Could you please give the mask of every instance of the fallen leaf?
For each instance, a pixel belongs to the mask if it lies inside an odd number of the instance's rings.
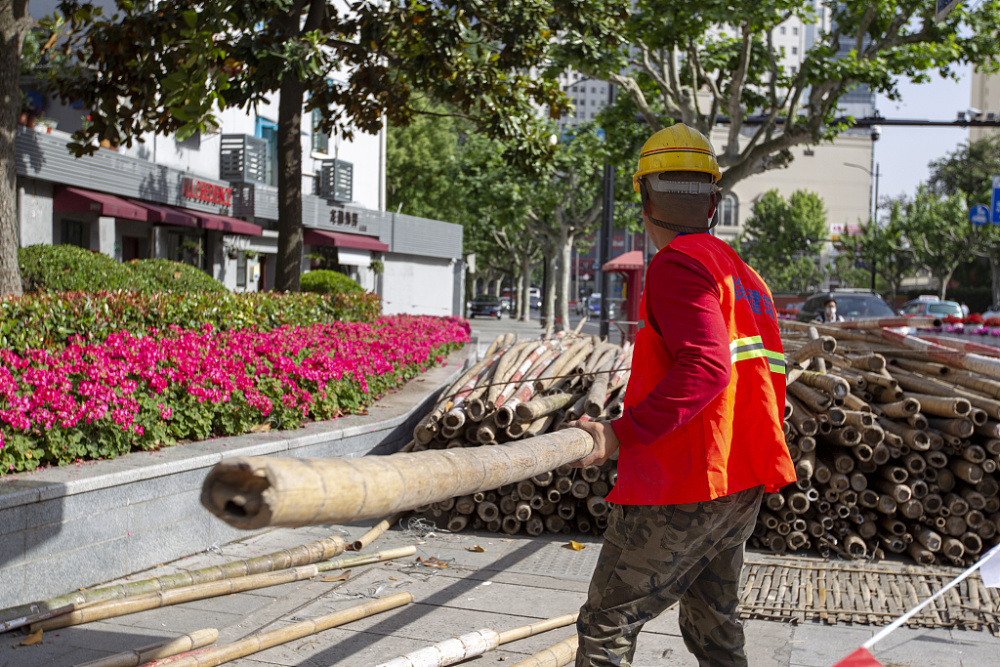
[[[583,550],[585,547],[585,545],[572,540],[567,544],[563,545],[565,548],[577,551]]]
[[[174,279],[180,279],[182,275],[183,274],[179,271],[176,271],[173,275]]]
[[[449,567],[448,564],[434,557],[430,557],[425,560],[419,557],[418,556],[417,561],[421,566],[427,567],[445,569]]]
[[[271,430],[271,423],[267,422],[250,427],[250,432],[254,433],[267,432]]]
[[[486,549],[481,546],[477,545],[469,547],[467,547],[466,550],[472,552],[478,553],[482,553],[486,551]]]
[[[326,582],[335,582],[346,581],[349,577],[352,571],[348,570],[338,575],[325,577],[319,581]]]
[[[360,409],[362,410],[355,411],[353,414],[360,416],[365,416],[369,414],[367,409]]]
[[[393,577],[388,578],[392,581],[398,581],[398,578],[394,577]]]
[[[40,629],[35,632],[29,634],[24,640],[20,642],[20,646],[29,646],[41,643],[42,641],[43,631],[44,630]]]

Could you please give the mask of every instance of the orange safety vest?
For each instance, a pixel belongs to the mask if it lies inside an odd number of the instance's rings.
[[[624,447],[619,452],[617,482],[607,500],[628,505],[665,505],[707,501],[761,485],[771,492],[797,479],[782,430],[785,396],[785,362],[771,294],[762,279],[724,242],[705,233],[675,237],[661,252],[681,252],[702,263],[716,280],[721,296],[720,305],[728,330],[732,360],[731,378],[728,387],[691,420],[653,442]],[[676,363],[661,336],[647,325],[646,293],[644,289],[640,307],[640,326],[633,354],[632,370],[624,401],[626,408],[639,404]]]

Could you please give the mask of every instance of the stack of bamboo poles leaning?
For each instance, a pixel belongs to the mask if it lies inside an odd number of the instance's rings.
[[[479,363],[474,365],[443,393],[438,403],[414,429],[413,451],[491,445],[553,432],[572,421],[615,419],[622,414],[624,393],[631,369],[631,347],[602,342],[599,338],[571,332],[536,340],[518,341],[514,334],[497,337]],[[454,498],[415,509],[441,526],[457,533],[466,527],[510,534],[538,535],[544,532],[601,533],[606,526],[609,507],[605,500],[617,477],[613,460],[603,466],[574,469],[567,465],[515,484],[504,485],[492,491]]]
[[[919,563],[967,564],[999,540],[1000,512],[1000,349],[942,338],[936,342],[898,333],[890,327],[933,325],[932,320],[864,320],[829,326],[782,322],[788,371],[784,429],[798,477],[797,483],[767,496],[750,545],[779,553],[809,550],[850,558],[875,558],[888,552],[907,555]],[[631,362],[631,350],[571,334],[561,338],[517,342],[512,336],[497,338],[484,358],[443,394],[439,402],[414,430],[414,450],[489,445],[552,431],[575,419],[612,419],[620,415]],[[564,466],[522,482],[417,508],[438,525],[457,532],[467,527],[511,534],[552,532],[601,533],[610,507],[604,499],[617,477],[613,460],[600,467],[577,469]]]
[[[906,554],[919,563],[968,564],[996,542],[1000,521],[1000,484],[996,475],[1000,453],[1000,362],[996,358],[1000,349],[944,338],[932,339],[899,333],[890,327],[928,325],[932,322],[893,319],[848,322],[833,326],[782,321],[788,379],[784,429],[798,477],[797,484],[767,496],[751,544],[779,552],[814,548],[824,555],[835,553],[849,558],[877,557],[887,552]]]

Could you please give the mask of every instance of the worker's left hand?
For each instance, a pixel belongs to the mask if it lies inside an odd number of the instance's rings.
[[[574,421],[569,423],[567,427],[579,428],[590,434],[594,440],[594,449],[587,456],[569,465],[579,468],[602,464],[619,449],[620,443],[614,430],[609,422]]]

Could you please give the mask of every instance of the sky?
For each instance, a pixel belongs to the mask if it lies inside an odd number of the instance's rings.
[[[959,144],[968,141],[968,128],[922,128],[882,126],[880,140],[875,143],[875,162],[880,166],[879,199],[901,195],[913,196],[919,185],[928,179],[930,171],[927,166],[929,162],[955,150]],[[906,80],[901,84],[902,100],[894,102],[879,94],[876,107],[884,118],[955,121],[957,112],[967,110],[970,105],[972,67],[967,66],[960,69],[961,77],[958,82],[935,75],[931,82],[917,85]]]

